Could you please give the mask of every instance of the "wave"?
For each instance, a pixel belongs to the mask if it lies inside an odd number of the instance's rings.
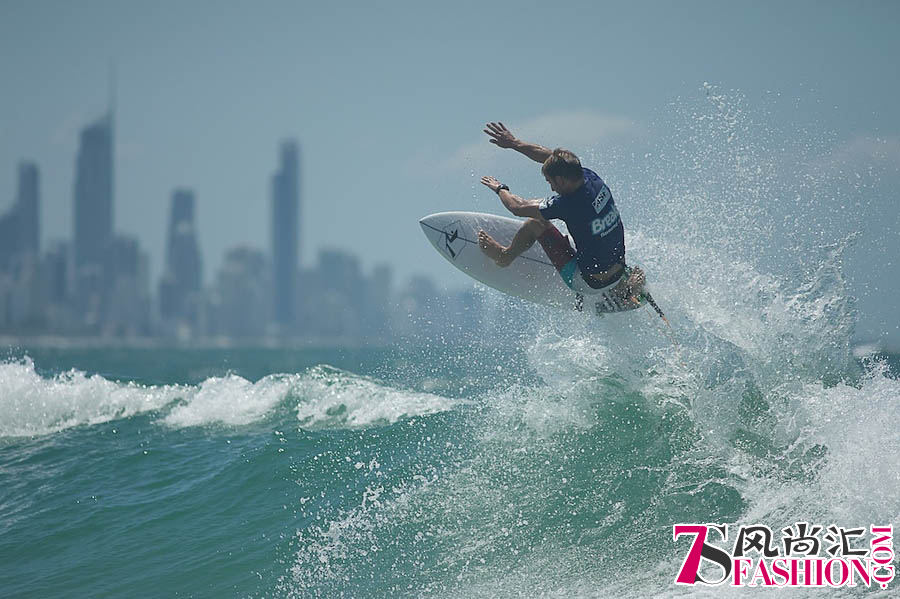
[[[162,408],[184,394],[185,388],[178,386],[146,386],[134,383],[121,383],[109,380],[97,374],[89,375],[74,369],[46,379],[36,372],[33,360],[26,356],[22,361],[0,363],[0,437],[34,436],[51,434],[80,425],[94,425]]]
[[[370,378],[357,375],[322,364],[300,374],[272,374],[254,382],[232,373],[221,377],[210,377],[196,385],[148,385],[110,380],[98,374],[89,375],[75,369],[47,378],[38,373],[31,357],[16,361],[0,363],[0,438],[48,435],[79,426],[90,426],[147,413],[159,413],[159,423],[175,428],[212,425],[241,426],[263,420],[282,407],[295,410],[298,426],[304,428],[360,428],[394,423],[403,418],[421,416],[449,410],[465,402],[434,394],[395,388]]]
[[[306,373],[294,388],[297,399],[297,416],[301,426],[305,428],[357,428],[394,423],[402,418],[427,415],[447,411],[468,402],[462,400],[446,398],[436,394],[397,389],[368,378],[327,366],[317,366]]]

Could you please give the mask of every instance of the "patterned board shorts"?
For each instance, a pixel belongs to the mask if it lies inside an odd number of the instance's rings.
[[[545,252],[567,286],[574,291],[586,295],[595,295],[604,293],[613,289],[627,273],[627,269],[623,271],[622,276],[616,278],[607,285],[601,288],[594,288],[588,285],[582,275],[575,258],[576,254],[569,241],[554,225],[550,224],[538,239]]]

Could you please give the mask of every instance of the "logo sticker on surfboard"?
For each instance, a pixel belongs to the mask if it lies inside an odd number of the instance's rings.
[[[442,229],[443,237],[443,249],[453,261],[459,254],[467,244],[466,240],[459,235],[461,230],[460,221],[457,220]]]

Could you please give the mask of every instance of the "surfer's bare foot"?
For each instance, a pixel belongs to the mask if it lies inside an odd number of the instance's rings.
[[[478,237],[479,245],[484,253],[502,267],[508,266],[511,262],[506,252],[508,248],[501,245],[488,234],[483,231],[478,231]]]
[[[618,293],[624,298],[633,301],[638,302],[638,296],[642,291],[645,284],[645,274],[642,269],[635,267],[627,278],[617,288]]]

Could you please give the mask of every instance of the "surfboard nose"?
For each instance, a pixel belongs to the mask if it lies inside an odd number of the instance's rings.
[[[432,214],[421,217],[418,221],[423,230],[429,227],[436,227],[437,223],[439,219],[439,214]]]
[[[443,223],[439,216],[435,214],[430,214],[419,219],[419,223],[422,230],[426,237],[433,246],[437,248],[443,235],[442,230],[441,231]]]

